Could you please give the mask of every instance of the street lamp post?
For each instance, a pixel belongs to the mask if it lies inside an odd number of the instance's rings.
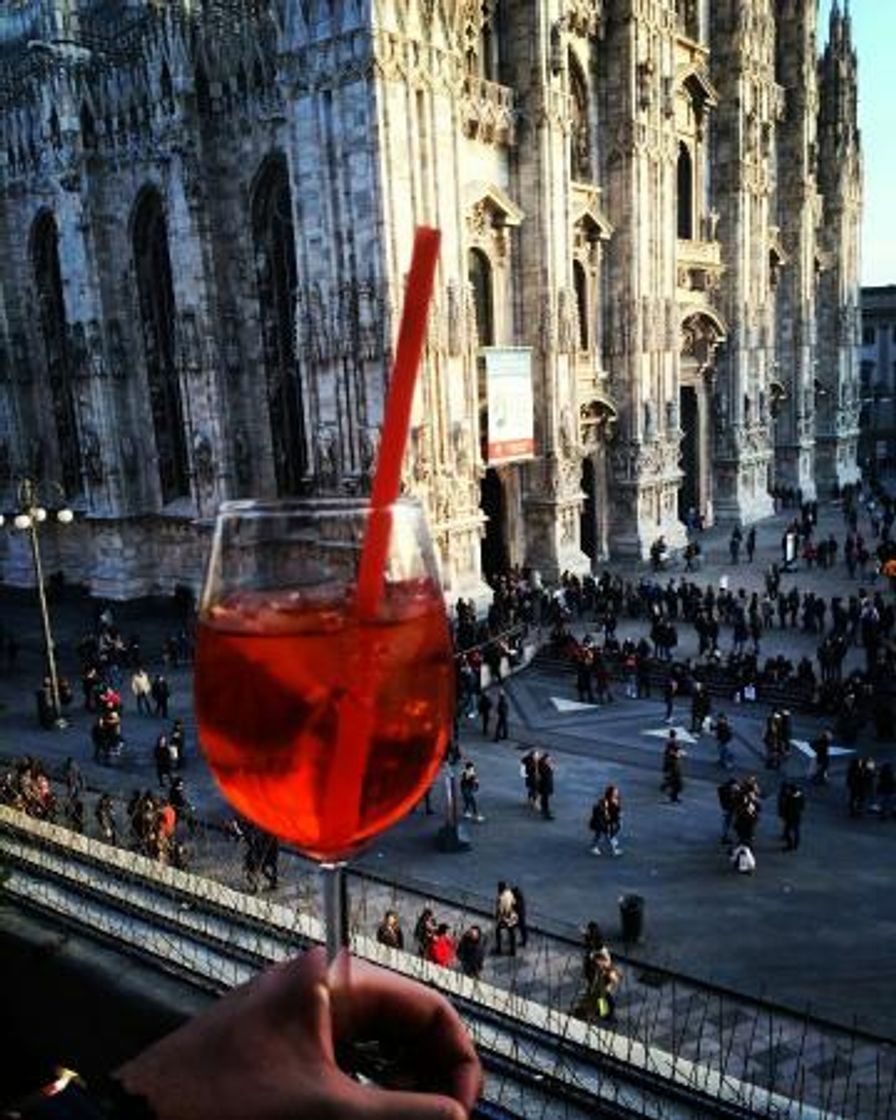
[[[14,529],[28,533],[34,568],[52,696],[54,723],[57,728],[64,728],[68,723],[62,716],[57,668],[44,582],[39,540],[39,526],[48,519],[48,510],[40,504],[40,498],[36,484],[28,477],[21,481],[18,491],[19,508],[13,520]],[[55,520],[64,525],[71,524],[74,513],[64,504],[55,513]],[[60,497],[63,491],[59,488]]]

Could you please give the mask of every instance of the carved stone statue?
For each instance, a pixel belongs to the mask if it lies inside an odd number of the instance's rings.
[[[88,427],[82,430],[82,460],[86,477],[91,486],[101,486],[104,479],[104,468],[100,442],[97,432],[92,428]]]
[[[193,450],[193,466],[196,479],[203,490],[210,490],[214,484],[215,470],[215,464],[211,440],[206,433],[198,433],[194,439]]]

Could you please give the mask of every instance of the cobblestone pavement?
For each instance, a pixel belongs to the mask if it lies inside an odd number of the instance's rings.
[[[357,862],[388,879],[409,882],[480,909],[489,909],[498,877],[519,883],[527,893],[533,924],[572,938],[590,917],[601,921],[611,939],[618,938],[618,898],[632,892],[645,898],[645,935],[636,952],[639,960],[803,1009],[808,1005],[821,1014],[892,1036],[892,997],[896,988],[896,900],[891,886],[896,823],[871,816],[849,821],[842,782],[846,756],[836,759],[830,788],[809,790],[803,845],[797,854],[781,852],[774,803],[778,778],[761,770],[759,743],[762,706],[726,707],[734,725],[737,772],[757,772],[766,794],[757,847],[758,870],[754,877],[734,875],[718,845],[717,775],[712,745],[705,737],[687,747],[685,805],[668,808],[658,796],[659,759],[664,731],[660,702],[620,700],[602,710],[561,709],[576,696],[572,677],[531,668],[512,681],[511,740],[497,745],[479,735],[474,720],[463,723],[462,748],[478,763],[484,823],[471,825],[473,847],[468,853],[442,854],[433,843],[439,818],[416,813],[375,843]],[[3,623],[16,631],[23,647],[18,668],[0,677],[0,747],[6,754],[31,752],[57,762],[74,754],[94,781],[110,781],[122,791],[155,783],[151,749],[161,721],[128,713],[124,729],[129,748],[115,771],[91,766],[87,714],[76,710],[67,730],[42,733],[35,727],[33,693],[41,666],[39,621],[33,597],[5,592],[0,599]],[[706,533],[700,582],[714,582],[727,573],[732,585],[760,589],[764,567],[778,557],[783,516],[760,526],[756,563],[728,569],[726,533]],[[611,780],[621,785],[625,805],[624,854],[619,860],[592,856],[586,825],[592,797]],[[195,749],[188,668],[169,671],[173,689],[171,715],[185,718],[192,757],[187,774],[188,790],[206,817],[222,819],[228,813]],[[534,743],[552,750],[558,766],[554,821],[541,821],[523,802],[518,750]],[[116,608],[124,632],[138,631],[153,668],[158,664],[162,638],[177,626],[167,608],[143,603]],[[74,642],[89,622],[92,608],[88,602],[63,601],[53,608],[63,670],[75,677]],[[785,576],[785,583],[830,594],[853,590],[843,569]],[[771,634],[768,645],[793,657],[815,648],[811,638],[791,630]],[[894,756],[893,745],[860,740],[855,748],[881,759]],[[821,529],[843,535],[842,520],[834,507],[823,510]],[[796,736],[807,739],[819,729],[816,720],[797,716]],[[689,627],[679,626],[684,655],[692,638]],[[439,813],[445,801],[439,788],[433,800]],[[641,629],[624,621],[619,634]],[[415,915],[402,913],[406,927]]]

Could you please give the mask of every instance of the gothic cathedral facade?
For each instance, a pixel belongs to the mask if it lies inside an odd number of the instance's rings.
[[[441,253],[403,485],[426,504],[449,596],[482,594],[486,578],[515,563],[552,578],[618,557],[643,557],[658,535],[680,545],[687,520],[753,522],[771,513],[776,486],[821,496],[858,479],[859,229],[863,188],[851,17],[835,4],[821,54],[816,0],[340,0],[15,0],[0,11],[0,509],[15,508],[17,481],[27,475],[75,506],[76,526],[44,537],[48,566],[110,598],[169,591],[178,583],[198,584],[211,516],[223,498],[365,492],[376,457],[384,398],[415,225],[441,228]],[[532,452],[518,461],[489,458],[489,353],[522,352],[533,400]],[[24,584],[32,578],[26,540],[0,533],[0,580]]]

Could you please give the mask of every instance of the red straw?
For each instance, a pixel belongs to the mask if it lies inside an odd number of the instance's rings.
[[[379,457],[371,494],[371,512],[359,568],[357,592],[357,608],[361,618],[375,615],[382,587],[391,530],[391,517],[386,512],[399,496],[402,465],[406,446],[417,373],[425,338],[427,315],[433,287],[440,237],[438,229],[419,227],[416,232],[412,261],[408,277],[402,318],[386,404]]]
[[[387,397],[379,457],[372,488],[369,517],[358,572],[356,609],[359,619],[375,617],[382,591],[391,533],[391,507],[399,495],[401,475],[418,368],[424,344],[427,316],[432,292],[440,238],[439,230],[421,227],[416,232],[394,362]],[[358,689],[346,692],[340,705],[337,741],[328,772],[323,812],[329,830],[348,844],[358,827],[365,765],[374,726],[373,698],[377,685],[375,665],[367,664],[357,667]]]

